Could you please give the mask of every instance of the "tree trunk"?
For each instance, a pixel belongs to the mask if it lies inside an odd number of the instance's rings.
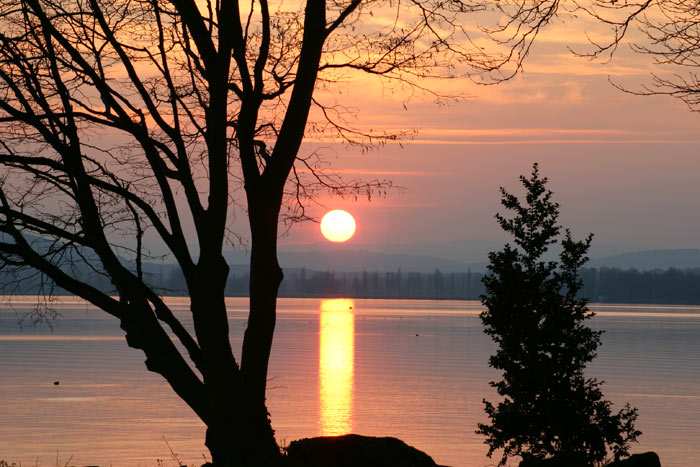
[[[215,466],[258,466],[271,465],[280,455],[264,404],[264,387],[262,395],[262,413],[251,409],[259,407],[259,397],[252,397],[250,392],[246,391],[241,369],[237,365],[230,345],[228,321],[224,293],[229,268],[220,253],[211,253],[204,247],[197,266],[197,273],[191,295],[195,329],[204,357],[204,380],[209,416],[205,422],[207,426],[206,443]],[[269,356],[269,352],[261,356],[266,361]]]
[[[258,193],[249,193],[248,196],[252,243],[251,254],[250,287],[250,309],[248,325],[245,333],[242,352],[241,367],[244,406],[242,407],[247,429],[245,435],[248,439],[248,449],[254,451],[255,458],[266,463],[256,465],[272,465],[278,461],[280,455],[265,402],[268,367],[276,319],[276,304],[278,289],[283,277],[277,258],[277,227],[281,198],[276,200]]]

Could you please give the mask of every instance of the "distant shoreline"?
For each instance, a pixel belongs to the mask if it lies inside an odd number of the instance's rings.
[[[383,296],[379,297],[375,296],[324,295],[279,295],[278,299],[342,299],[365,300],[406,300],[427,302],[432,301],[446,302],[453,301],[465,301],[480,302],[480,299],[476,297],[471,298],[449,297],[427,297]],[[652,308],[661,307],[696,307],[700,308],[700,302],[660,302],[638,301],[588,301],[589,307],[612,305],[620,305],[618,306],[631,305],[635,306],[644,305]],[[32,297],[38,295],[35,293],[11,294],[0,294],[0,297]],[[79,297],[61,291],[53,294],[54,297],[74,297],[79,300],[84,301]],[[186,294],[163,294],[162,297],[182,298],[189,297]],[[226,295],[225,298],[249,298],[248,295]]]

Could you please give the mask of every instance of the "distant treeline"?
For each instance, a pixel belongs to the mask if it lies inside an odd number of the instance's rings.
[[[285,270],[285,276],[280,288],[280,297],[328,297],[373,298],[457,299],[476,298],[482,293],[483,287],[481,280],[483,274],[470,272],[460,273],[443,273],[437,270],[432,273],[404,272],[400,270],[392,272],[366,271],[351,273],[345,272],[317,271],[302,268]],[[247,273],[231,273],[225,293],[230,296],[248,296],[249,277]],[[164,284],[167,289],[173,291],[184,291],[184,280],[181,274],[173,273]]]
[[[425,299],[477,299],[483,291],[482,274],[469,271],[444,273],[438,270],[428,273],[395,271],[391,272],[367,271],[351,273],[342,273],[311,271],[303,268],[287,272],[280,291],[281,295],[293,297],[327,297],[344,296],[352,298],[390,298]]]
[[[280,297],[329,297],[374,298],[437,299],[478,299],[483,292],[482,273],[469,271],[445,273],[437,270],[431,273],[405,272],[400,270],[391,272],[367,271],[349,273],[345,272],[315,271],[303,268],[285,270],[285,278],[281,285]],[[644,271],[603,267],[603,268],[583,268],[580,275],[583,281],[582,296],[588,297],[591,302],[689,304],[700,304],[700,269],[673,269]],[[231,275],[226,292],[231,296],[248,296],[248,275],[244,273]],[[166,286],[172,290],[180,288],[185,284],[179,284],[177,275],[172,275]]]
[[[679,269],[673,268],[662,270],[639,271],[635,269],[600,268],[582,269],[581,275],[584,283],[581,295],[587,297],[593,302],[634,303],[683,304],[700,304],[700,268],[690,269]]]
[[[285,277],[280,288],[280,297],[400,298],[407,299],[463,299],[478,300],[483,291],[482,272],[442,272],[438,270],[429,273],[397,271],[385,272],[376,271],[346,272],[318,271],[301,268],[285,270]],[[700,304],[700,269],[672,269],[643,271],[603,267],[582,269],[581,276],[583,281],[582,296],[588,297],[591,302],[681,304]],[[60,295],[65,293],[38,274],[27,271],[12,273],[0,269],[0,292],[7,294],[32,294],[42,291]],[[145,268],[147,280],[163,295],[186,295],[186,289],[183,276],[175,265],[151,265]],[[226,290],[227,296],[247,296],[249,281],[246,266],[232,266]],[[116,293],[108,278],[85,268],[79,268],[73,265],[72,271],[94,287],[109,293]]]

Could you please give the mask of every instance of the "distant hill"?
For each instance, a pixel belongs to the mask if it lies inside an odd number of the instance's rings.
[[[280,263],[283,268],[299,268],[303,267],[319,271],[337,271],[348,272],[371,271],[397,271],[432,272],[437,269],[443,272],[486,272],[487,262],[468,262],[450,258],[418,254],[384,253],[342,247],[331,249],[310,249],[306,251],[287,251],[283,250],[279,252]],[[585,267],[592,268],[606,267],[610,268],[648,270],[673,268],[682,269],[700,268],[700,249],[666,249],[662,250],[649,250],[625,253],[595,258],[586,263]]]
[[[304,268],[320,271],[358,272],[365,271],[395,271],[432,272],[437,269],[443,272],[486,272],[487,261],[471,262],[460,260],[457,251],[452,257],[435,255],[372,251],[346,245],[335,245],[331,247],[316,245],[312,248],[291,250],[281,248],[279,252],[280,263],[283,268]],[[593,258],[584,266],[590,268],[606,267],[610,268],[648,270],[673,268],[682,269],[700,268],[700,249],[663,249],[631,252]],[[227,254],[228,263],[240,265],[248,262],[247,255],[239,254]],[[556,251],[551,254],[556,257]]]
[[[477,298],[480,292],[480,275],[486,272],[487,262],[472,262],[461,260],[460,247],[453,245],[436,255],[423,254],[418,247],[415,254],[405,253],[401,250],[379,251],[348,244],[316,244],[281,247],[279,253],[280,264],[285,271],[285,282],[280,292],[287,296],[334,296],[339,294],[380,298]],[[700,296],[693,295],[700,276],[700,249],[665,249],[637,251],[594,258],[583,266],[589,270],[587,297],[597,300],[678,303],[700,303]],[[143,268],[147,282],[166,295],[185,294],[186,286],[178,265],[164,262],[145,262]],[[0,294],[34,293],[46,286],[42,277],[28,270],[16,272],[10,268],[0,269]],[[248,251],[238,249],[225,253],[230,269],[227,291],[231,296],[248,294]],[[107,293],[114,293],[114,287],[108,277],[97,274],[85,264],[79,262],[66,266],[82,280]],[[651,290],[655,293],[648,296],[636,289],[643,291]],[[613,268],[620,271],[601,271],[601,268]],[[471,256],[475,258],[486,257],[485,253]],[[134,265],[124,260],[126,266],[134,269]],[[552,260],[557,255],[557,251],[551,251]],[[672,291],[673,286],[683,292]],[[66,292],[57,289],[58,294]]]
[[[641,251],[619,254],[590,260],[585,266],[589,268],[597,268],[604,267],[624,269],[629,269],[634,268],[641,271],[648,270],[673,268],[682,269],[687,269],[700,268],[700,249],[666,249],[664,250],[655,250]]]

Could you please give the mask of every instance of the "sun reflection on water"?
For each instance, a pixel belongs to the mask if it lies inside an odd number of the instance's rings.
[[[319,391],[321,435],[329,436],[346,434],[352,432],[354,369],[354,301],[350,299],[330,299],[321,301],[320,318]]]

